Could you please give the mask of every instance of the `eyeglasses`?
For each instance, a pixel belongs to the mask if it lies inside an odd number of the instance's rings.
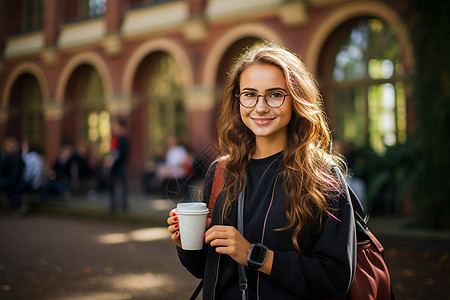
[[[268,92],[264,95],[259,95],[254,92],[248,91],[235,95],[239,100],[240,104],[244,107],[249,108],[255,107],[259,99],[259,97],[263,97],[267,105],[272,108],[276,108],[280,107],[284,103],[286,96],[290,96],[289,94],[285,94],[280,90],[277,90]]]

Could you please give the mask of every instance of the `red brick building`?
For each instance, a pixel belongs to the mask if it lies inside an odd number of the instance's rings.
[[[197,154],[216,139],[215,119],[229,62],[245,48],[263,40],[273,41],[294,51],[301,57],[318,80],[334,137],[360,146],[369,145],[382,154],[384,147],[405,141],[411,123],[407,80],[414,66],[412,47],[407,23],[402,17],[408,10],[407,1],[357,0],[152,0],[48,0],[14,1],[0,0],[0,141],[8,135],[41,143],[48,163],[55,159],[63,143],[96,146],[100,154],[107,152],[110,136],[109,119],[120,116],[127,120],[132,152],[130,164],[131,178],[137,178],[145,162],[154,158],[161,150],[168,135],[177,135],[182,142]]]

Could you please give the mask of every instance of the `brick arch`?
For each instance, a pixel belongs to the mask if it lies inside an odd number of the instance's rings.
[[[28,73],[32,75],[37,81],[40,87],[42,97],[43,101],[48,100],[50,96],[49,91],[48,81],[42,69],[36,64],[32,62],[25,62],[16,66],[8,76],[3,90],[1,101],[1,106],[7,106],[9,101],[11,91],[14,84],[17,79],[23,74]]]
[[[285,45],[285,42],[281,38],[278,32],[263,23],[248,23],[246,24],[238,25],[225,32],[214,44],[212,48],[208,52],[205,62],[201,81],[204,86],[211,87],[215,85],[215,79],[221,59],[227,50],[232,44],[240,39],[248,37],[256,37],[268,41],[274,42],[281,46]]]
[[[137,70],[144,59],[151,53],[157,51],[164,51],[174,58],[180,65],[183,71],[181,75],[183,79],[184,87],[189,87],[193,85],[193,70],[191,62],[187,54],[181,45],[169,39],[158,39],[149,41],[141,45],[130,57],[127,62],[123,73],[122,82],[122,91],[126,94],[132,94],[133,83]]]
[[[93,67],[98,73],[102,81],[104,93],[106,95],[112,95],[114,90],[110,70],[107,64],[103,58],[97,53],[91,51],[89,52],[84,52],[76,55],[69,60],[63,68],[60,75],[56,86],[56,90],[55,95],[56,101],[63,101],[66,87],[69,80],[75,69],[79,66],[83,64],[87,64]]]
[[[361,16],[371,16],[376,17],[384,21],[393,29],[402,51],[402,58],[406,68],[411,70],[414,66],[414,60],[412,43],[409,38],[409,33],[406,26],[396,11],[387,5],[378,1],[360,1],[344,4],[339,6],[328,14],[324,16],[312,34],[310,39],[306,44],[308,45],[305,54],[305,63],[313,74],[316,74],[321,51],[325,43],[335,29],[340,25],[353,18]]]

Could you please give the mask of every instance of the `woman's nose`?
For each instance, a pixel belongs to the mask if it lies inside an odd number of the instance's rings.
[[[255,110],[258,112],[265,112],[269,110],[270,108],[267,104],[263,95],[258,95],[258,100],[255,106]]]

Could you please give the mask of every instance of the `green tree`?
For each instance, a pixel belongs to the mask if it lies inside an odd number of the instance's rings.
[[[429,1],[417,0],[409,0],[413,12],[411,36],[414,45],[415,59],[415,74],[413,78],[413,96],[415,115],[415,131],[413,136],[414,144],[418,157],[415,163],[418,173],[411,187],[411,194],[416,204],[416,213],[422,224],[437,228],[450,227],[450,133],[450,17],[450,1],[433,0]]]

